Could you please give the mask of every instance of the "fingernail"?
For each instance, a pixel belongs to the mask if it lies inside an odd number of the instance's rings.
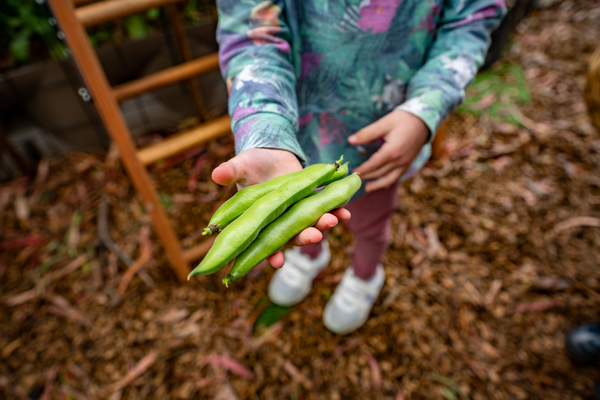
[[[352,144],[355,144],[357,140],[357,139],[356,135],[352,135],[348,137],[348,142]]]

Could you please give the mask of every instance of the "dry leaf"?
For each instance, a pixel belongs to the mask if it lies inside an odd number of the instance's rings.
[[[126,375],[120,380],[114,383],[110,387],[110,392],[115,392],[123,388],[132,382],[138,377],[148,370],[154,363],[158,357],[158,352],[152,351],[142,358],[137,363],[134,367],[127,371]]]
[[[313,387],[312,383],[300,372],[296,366],[292,364],[289,360],[285,360],[283,366],[284,369],[288,374],[295,382],[303,385],[305,389],[311,391]]]
[[[14,351],[22,345],[22,342],[20,338],[18,338],[2,348],[2,350],[1,354],[3,359],[5,359],[9,357]]]
[[[156,321],[161,324],[173,324],[178,322],[184,319],[189,315],[189,311],[186,309],[170,309],[157,318]]]
[[[379,392],[381,389],[381,370],[379,364],[369,351],[365,350],[362,353],[367,360],[371,371],[371,376],[373,383],[373,387],[376,392]]]
[[[218,365],[223,367],[235,374],[243,378],[248,379],[254,379],[254,374],[242,364],[236,360],[228,356],[220,355],[211,355],[204,358],[203,363],[208,364],[214,365]]]
[[[547,310],[553,308],[562,304],[562,300],[558,298],[557,299],[543,300],[538,302],[519,304],[515,307],[515,313],[535,312],[539,312]]]

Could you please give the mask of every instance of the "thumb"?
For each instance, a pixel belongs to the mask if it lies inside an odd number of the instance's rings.
[[[214,182],[222,186],[227,186],[241,181],[245,179],[244,172],[243,174],[244,168],[241,168],[239,159],[238,161],[236,156],[230,160],[221,164],[213,170],[212,174],[212,178]]]
[[[348,138],[348,142],[353,145],[361,145],[372,141],[387,134],[389,130],[387,127],[386,121],[383,119],[379,119],[379,120],[365,127],[349,137]]]

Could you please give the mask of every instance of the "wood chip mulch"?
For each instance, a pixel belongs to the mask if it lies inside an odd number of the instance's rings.
[[[599,368],[573,365],[563,352],[564,333],[571,327],[600,318],[600,134],[590,123],[582,97],[588,58],[600,42],[600,5],[596,0],[566,1],[534,13],[521,23],[504,58],[495,69],[512,62],[522,65],[533,99],[518,109],[522,127],[464,113],[455,113],[449,119],[448,155],[402,186],[401,202],[393,221],[394,238],[384,262],[388,279],[367,323],[353,334],[338,337],[325,329],[321,321],[323,308],[352,257],[352,239],[342,225],[335,227],[329,238],[335,257],[306,300],[289,311],[268,305],[265,292],[273,270],[266,265],[227,289],[220,283],[228,269],[181,284],[176,281],[150,223],[113,150],[105,154],[73,154],[41,162],[34,180],[20,179],[0,186],[0,398],[14,399],[434,399],[585,399],[600,376]],[[219,187],[210,181],[210,170],[233,155],[232,139],[224,138],[151,168],[163,202],[185,244],[196,243],[211,214],[236,189]],[[137,275],[126,271],[143,265]]]

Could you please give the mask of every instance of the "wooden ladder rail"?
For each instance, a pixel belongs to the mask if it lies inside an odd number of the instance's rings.
[[[134,144],[128,127],[119,108],[118,101],[162,86],[177,82],[217,67],[218,61],[217,55],[208,56],[159,72],[157,78],[148,77],[115,87],[111,88],[95,52],[89,42],[85,27],[157,6],[173,3],[180,0],[112,0],[93,4],[74,10],[73,0],[49,0],[49,4],[64,34],[75,61],[109,134],[119,148],[124,166],[136,190],[142,197],[145,210],[150,214],[157,234],[164,246],[176,275],[180,281],[186,280],[189,272],[189,262],[203,256],[209,249],[214,239],[210,238],[191,248],[183,250],[161,204],[157,193],[145,166],[208,140],[229,132],[230,121],[228,116],[218,118],[189,131],[174,135],[163,142],[138,151]],[[85,13],[81,13],[81,9],[87,9]],[[96,10],[96,15],[88,10]]]

